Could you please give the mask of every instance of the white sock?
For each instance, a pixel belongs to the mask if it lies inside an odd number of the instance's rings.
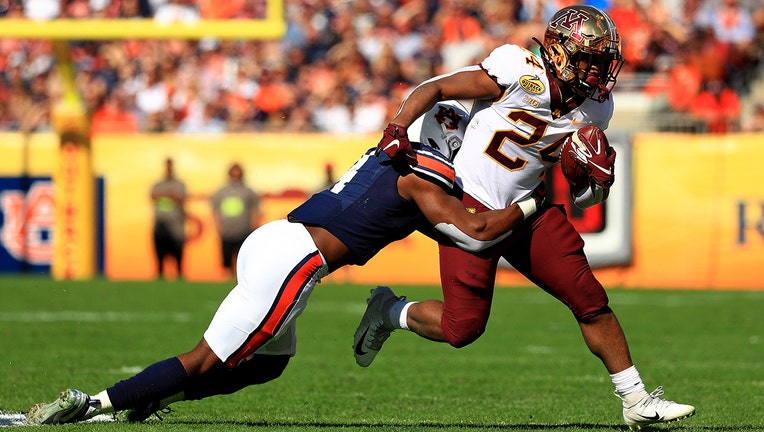
[[[644,384],[635,365],[623,370],[623,371],[610,375],[612,381],[615,386],[615,392],[623,401],[625,406],[632,406],[642,398],[646,393]]]
[[[114,412],[112,404],[106,390],[104,390],[91,398],[99,401],[101,405],[99,409],[97,409],[94,415],[106,413],[110,413]]]
[[[412,304],[416,303],[414,302],[409,302],[404,305],[404,306],[399,317],[399,325],[401,329],[409,330],[409,328],[407,324],[407,319],[408,311]]]

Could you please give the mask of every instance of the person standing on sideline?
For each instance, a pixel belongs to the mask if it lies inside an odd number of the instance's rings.
[[[214,193],[211,200],[214,221],[216,230],[220,237],[222,265],[227,276],[236,275],[234,264],[240,248],[247,236],[259,226],[261,217],[259,196],[254,190],[246,186],[243,181],[243,170],[239,163],[234,163],[228,170],[229,181]]]
[[[182,262],[185,239],[185,211],[184,206],[187,195],[185,183],[178,179],[174,173],[174,164],[172,158],[166,158],[165,163],[165,177],[152,186],[150,195],[153,202],[154,221],[153,232],[153,240],[157,262],[158,278],[165,278],[164,260],[168,255],[175,260],[178,280],[183,277]]]

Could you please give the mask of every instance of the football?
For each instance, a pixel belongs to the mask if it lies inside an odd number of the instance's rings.
[[[583,149],[586,154],[591,154],[592,143],[598,141],[608,143],[603,131],[598,126],[590,125],[580,129],[575,133],[571,134],[564,142],[561,150],[560,159],[561,169],[567,181],[573,186],[578,188],[583,187],[589,183],[589,176],[585,169],[576,161],[575,157],[571,156],[569,153],[577,147]]]

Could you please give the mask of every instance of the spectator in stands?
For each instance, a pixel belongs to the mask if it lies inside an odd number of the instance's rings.
[[[285,80],[286,74],[285,69],[280,65],[273,65],[262,68],[258,83],[259,87],[253,98],[254,105],[257,111],[256,114],[257,119],[264,122],[268,121],[269,116],[274,115],[292,104],[294,100],[292,88]]]
[[[711,24],[716,40],[723,44],[729,44],[731,49],[741,51],[747,50],[756,36],[753,19],[749,11],[745,8],[741,6],[738,0],[722,0],[715,11],[713,20]]]
[[[703,79],[702,73],[692,58],[695,53],[688,48],[688,52],[679,52],[675,59],[675,63],[669,73],[669,79],[666,94],[669,105],[672,110],[676,112],[687,112],[692,101],[700,92]]]
[[[76,19],[86,19],[93,16],[93,11],[91,9],[89,0],[62,0],[62,8],[60,17]]]
[[[343,86],[337,86],[322,102],[318,109],[314,110],[313,117],[313,121],[316,125],[319,131],[340,134],[352,133],[353,114],[349,105],[348,96]]]
[[[753,21],[756,31],[757,35],[761,35],[764,34],[764,1],[760,0],[759,3],[752,13],[752,17]]]
[[[309,114],[341,83],[346,85],[347,109],[358,114],[370,108],[363,92],[384,96],[389,106],[395,93],[429,77],[449,71],[480,56],[486,47],[508,42],[536,49],[529,36],[540,34],[552,12],[571,0],[468,1],[448,0],[381,0],[373,2],[339,2],[286,0],[287,35],[280,41],[186,41],[128,40],[79,42],[71,45],[78,86],[93,113],[106,93],[116,88],[124,89],[126,109],[137,112],[140,132],[176,131],[184,117],[174,106],[173,95],[188,93],[191,86],[198,87],[199,103],[211,106],[212,118],[235,131],[316,130]],[[746,95],[759,60],[764,29],[764,6],[736,0],[687,0],[680,2],[665,0],[586,0],[605,6],[622,30],[629,71],[653,73],[660,58],[671,58],[689,49],[703,81],[725,80],[741,97]],[[229,2],[178,0],[31,0],[11,2],[5,17],[33,16],[37,19],[49,19],[60,16],[73,17],[141,18],[169,16],[168,19],[231,18],[263,18],[264,0],[233,0]],[[0,93],[10,94],[12,88],[16,98],[32,99],[30,72],[52,57],[44,49],[45,42],[33,40],[0,40]],[[146,101],[161,102],[144,78],[154,67],[159,68],[168,103],[147,107]],[[263,76],[259,65],[266,64],[282,76],[277,87],[266,88],[257,102],[260,84],[274,79]],[[13,126],[22,123],[19,109],[7,108],[5,124]],[[692,94],[697,82],[693,79],[678,92]],[[10,82],[15,67],[21,72],[21,86]],[[45,124],[49,106],[37,117]],[[275,90],[275,107],[268,95]],[[55,97],[48,97],[47,104],[56,103]]]
[[[141,88],[136,92],[135,96],[136,106],[143,117],[143,121],[145,129],[152,132],[160,132],[170,130],[168,115],[169,113],[169,96],[170,90],[164,81],[162,76],[162,72],[158,65],[149,66],[142,76]]]
[[[764,104],[759,103],[754,106],[753,111],[750,115],[743,120],[741,127],[742,130],[748,132],[760,132],[764,131]]]
[[[755,49],[754,43],[757,36],[752,14],[736,0],[721,0],[715,11],[714,17],[711,23],[718,55],[717,62],[726,66],[726,73],[728,77],[728,82],[739,91],[744,92],[752,78],[750,73],[759,56],[759,50]]]
[[[196,104],[196,109],[194,113],[184,118],[178,125],[177,132],[184,133],[215,134],[224,133],[227,131],[226,122],[220,119],[215,116],[214,105],[203,104]],[[235,129],[230,132],[237,132]]]
[[[703,122],[707,132],[714,133],[724,133],[738,131],[740,128],[741,101],[737,93],[723,82],[718,80],[705,83],[704,90],[697,95],[691,102],[689,111],[695,118]]]
[[[168,0],[155,7],[153,15],[154,19],[160,22],[172,22],[176,21],[187,22],[192,22],[200,20],[201,16],[196,4],[195,0]]]
[[[102,104],[91,118],[91,134],[95,135],[101,133],[107,132],[116,133],[133,133],[139,131],[139,126],[138,117],[133,113],[127,109],[124,91],[120,88],[116,88],[102,98]]]
[[[244,0],[229,0],[225,1],[215,0],[199,0],[197,1],[201,17],[206,20],[211,20],[228,19],[239,15],[243,10],[245,2]]]
[[[53,19],[59,17],[61,10],[61,4],[60,0],[27,0],[22,2],[24,10],[24,15],[28,18],[35,20],[40,20],[40,21]]]
[[[473,63],[486,53],[481,41],[482,30],[480,21],[476,18],[463,2],[459,0],[443,0],[443,7],[439,9],[434,18],[440,29],[442,36],[441,52],[444,63],[444,67],[448,70],[454,70]]]
[[[621,36],[623,55],[625,60],[624,67],[630,70],[638,70],[642,68],[643,63],[649,41],[650,33],[652,28],[639,1],[635,0],[615,0],[608,10],[608,13],[617,25]]]

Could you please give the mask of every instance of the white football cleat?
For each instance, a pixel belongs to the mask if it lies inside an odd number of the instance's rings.
[[[387,286],[379,286],[371,291],[371,295],[367,300],[368,305],[359,325],[354,334],[354,356],[358,365],[365,367],[370,365],[386,340],[394,329],[391,325],[385,322],[390,308],[396,301],[405,300],[405,297],[397,297]]]
[[[34,406],[28,412],[24,421],[24,425],[37,425],[56,424],[73,423],[86,420],[93,417],[94,413],[100,406],[100,402],[96,400],[91,400],[90,396],[85,393],[75,389],[68,389],[60,393],[59,397],[54,401],[50,403],[41,403]]]
[[[634,405],[623,408],[623,417],[630,430],[640,430],[643,426],[658,423],[666,423],[692,416],[695,414],[695,407],[688,405],[678,403],[660,398],[664,392],[661,385],[651,393],[646,395]]]

